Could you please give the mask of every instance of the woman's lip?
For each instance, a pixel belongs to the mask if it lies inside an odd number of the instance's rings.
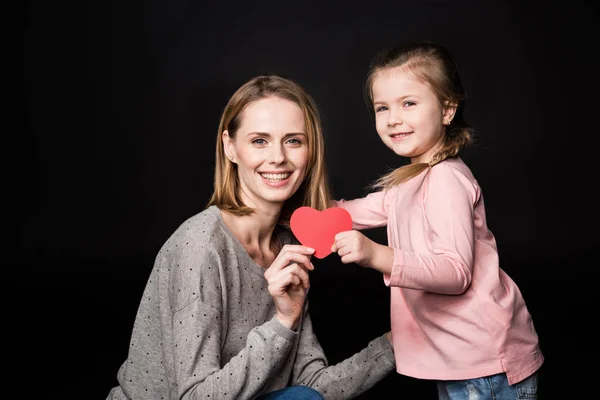
[[[286,185],[290,180],[293,174],[292,173],[288,171],[284,172],[278,171],[280,172],[267,172],[263,171],[259,173],[259,174],[266,185],[274,188],[278,188]],[[289,174],[287,178],[279,180],[275,180],[273,181],[266,178],[263,174]]]

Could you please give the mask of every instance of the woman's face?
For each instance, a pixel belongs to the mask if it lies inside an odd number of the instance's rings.
[[[279,207],[297,191],[305,178],[309,155],[308,140],[302,110],[294,102],[276,97],[269,97],[250,103],[243,112],[240,126],[234,138],[230,138],[228,130],[223,132],[223,141],[225,154],[237,167],[242,199],[246,205],[255,208],[261,208],[275,206]]]

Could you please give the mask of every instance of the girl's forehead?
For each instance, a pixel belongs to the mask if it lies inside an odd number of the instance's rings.
[[[412,70],[404,66],[399,67],[395,67],[385,68],[380,70],[375,73],[373,80],[374,83],[379,80],[400,80],[413,81],[417,83],[423,83],[418,79],[416,75]]]
[[[406,68],[390,68],[379,71],[374,77],[372,84],[372,89],[374,94],[384,95],[388,93],[413,92],[424,93],[422,92],[432,91],[428,84],[417,78],[416,75]]]

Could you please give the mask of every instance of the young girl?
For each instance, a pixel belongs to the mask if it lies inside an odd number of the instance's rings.
[[[427,42],[405,44],[379,53],[372,62],[365,89],[375,114],[376,129],[385,145],[400,156],[410,158],[410,163],[380,178],[373,186],[380,190],[360,199],[334,202],[351,213],[354,228],[359,230],[387,225],[389,246],[377,244],[355,230],[339,233],[332,248],[340,256],[343,263],[355,263],[383,272],[385,284],[391,287],[391,322],[397,372],[412,377],[436,380],[440,399],[535,399],[537,395],[537,372],[544,360],[532,320],[518,286],[500,267],[495,238],[488,228],[481,189],[471,171],[458,155],[460,149],[470,143],[472,133],[463,116],[465,96],[456,64],[443,46]]]

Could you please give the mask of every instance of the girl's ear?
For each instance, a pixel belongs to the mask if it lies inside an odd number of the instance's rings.
[[[224,130],[222,134],[223,149],[226,157],[232,162],[235,163],[235,147],[233,143],[233,139],[229,136],[228,130]]]
[[[458,104],[454,102],[446,101],[444,106],[443,115],[443,124],[446,125],[450,125],[453,119],[458,106]]]

